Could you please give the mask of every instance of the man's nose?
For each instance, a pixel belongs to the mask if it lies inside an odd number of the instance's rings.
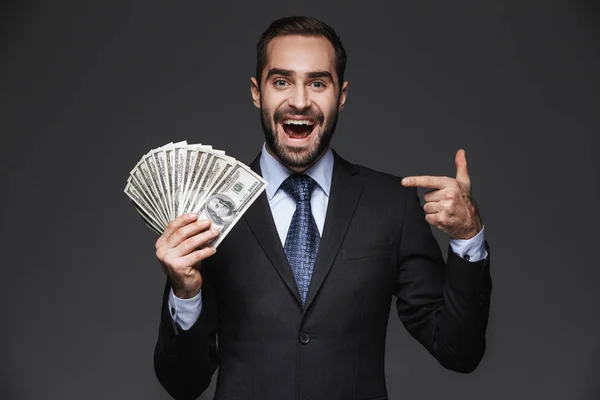
[[[292,92],[288,100],[289,105],[301,111],[310,107],[310,96],[308,90],[302,85],[297,85]]]

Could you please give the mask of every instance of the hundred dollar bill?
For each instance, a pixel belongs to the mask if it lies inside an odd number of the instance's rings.
[[[193,163],[190,164],[192,168],[192,172],[191,172],[184,196],[183,205],[183,213],[191,212],[192,207],[192,203],[196,193],[199,191],[202,183],[202,179],[205,175],[206,170],[210,164],[210,161],[214,155],[210,150],[211,149],[197,148],[193,157]]]
[[[150,178],[155,189],[159,200],[159,206],[166,221],[170,221],[167,204],[164,171],[164,163],[161,162],[162,160],[159,149],[153,149],[144,158],[144,168],[147,168],[148,173],[150,174]]]
[[[266,183],[246,166],[224,152],[199,143],[193,145],[184,141],[175,143],[170,142],[145,154],[130,172],[125,192],[148,227],[160,235],[169,223],[179,215],[190,212],[205,213],[204,217],[210,216],[216,226],[220,226],[221,234],[220,239],[212,241],[217,244],[224,238],[243,213],[264,189]],[[220,215],[218,211],[226,211],[227,206],[233,215]]]
[[[188,212],[197,213],[201,206],[203,201],[208,193],[214,182],[215,177],[227,170],[228,171],[233,165],[228,162],[224,155],[221,155],[211,150],[202,175],[198,177],[199,180],[195,186],[195,190],[190,194],[190,198],[188,200]]]
[[[173,195],[173,207],[175,216],[181,215],[180,210],[181,206],[180,205],[182,195],[184,180],[183,182],[184,174],[184,167],[186,163],[187,151],[187,146],[175,146],[173,155],[174,159],[173,169],[173,185],[174,185],[172,193]]]
[[[172,176],[169,172],[167,161],[166,151],[162,148],[152,151],[157,170],[158,180],[162,188],[162,193],[164,200],[164,207],[166,212],[167,218],[170,222],[173,218],[172,216],[171,197],[170,195],[171,189]]]
[[[198,191],[194,195],[192,202],[191,212],[198,213],[211,190],[229,174],[232,169],[237,163],[234,158],[223,155],[213,153],[213,156],[210,161],[210,163],[206,170]]]
[[[174,170],[175,158],[174,153],[176,145],[177,146],[187,145],[186,141],[182,141],[175,143],[169,143],[159,148],[156,153],[158,156],[158,164],[162,164],[162,166],[159,165],[160,172],[162,176],[162,181],[164,185],[166,200],[166,206],[168,212],[169,222],[176,218],[176,213],[174,207]]]
[[[186,154],[184,150],[187,145],[187,141],[183,141],[172,144],[172,151],[168,154],[171,159],[170,172],[172,178],[171,195],[172,219],[175,219],[179,215],[178,213],[179,201],[180,179],[183,175],[183,165],[184,161],[182,157]]]
[[[210,150],[212,146],[204,146],[200,144],[189,144],[186,149],[185,163],[184,167],[182,189],[180,203],[180,214],[186,213],[185,207],[187,196],[189,189],[192,185],[193,180],[197,171],[198,164],[196,164],[197,158],[198,156],[206,158],[206,151]],[[202,159],[197,162],[204,162]],[[200,152],[200,150],[205,150],[204,152]]]
[[[151,215],[148,209],[148,205],[143,201],[142,197],[132,185],[128,183],[125,188],[124,191],[131,200],[135,207],[138,211],[148,226],[152,228],[157,233],[161,234],[163,230],[160,225]]]
[[[152,202],[149,192],[141,182],[137,179],[135,171],[128,179],[128,183],[136,192],[145,207],[147,212],[157,224],[161,227],[166,226],[160,217],[160,215]]]
[[[143,158],[130,173],[130,180],[127,181],[131,182],[141,194],[145,196],[147,202],[151,207],[159,221],[166,226],[168,222],[160,205],[160,201],[158,193],[154,187],[154,183],[148,168]]]
[[[229,174],[234,166],[239,163],[235,158],[223,154],[221,156],[224,162],[222,163],[223,167],[217,166],[215,170],[212,175],[207,182],[208,193]]]
[[[174,178],[176,195],[174,199],[176,213],[178,217],[186,212],[186,206],[189,190],[193,185],[194,179],[198,171],[202,169],[203,163],[206,159],[207,152],[211,152],[212,146],[208,146],[199,144],[187,144],[187,145],[175,147],[175,171]],[[200,159],[196,158],[200,155]]]
[[[173,199],[174,175],[173,171],[174,157],[174,145],[166,145],[161,153],[164,158],[165,166],[166,171],[165,172],[168,190],[167,193],[168,198],[169,214],[169,219],[172,220],[175,218],[175,214],[173,204]]]
[[[221,180],[208,195],[206,200],[203,204],[198,213],[198,219],[210,219],[212,223],[211,227],[216,227],[220,232],[218,237],[208,242],[209,246],[217,247],[224,239],[244,213],[265,189],[267,184],[265,180],[250,169],[250,168],[238,162],[232,169],[225,179]]]

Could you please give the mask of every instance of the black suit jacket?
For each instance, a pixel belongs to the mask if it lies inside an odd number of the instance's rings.
[[[406,328],[444,367],[466,373],[474,370],[484,354],[491,288],[489,246],[487,259],[469,263],[448,250],[447,265],[426,220],[416,189],[401,187],[400,178],[348,163],[333,152],[335,159],[328,207],[318,254],[305,305],[301,306],[299,294],[276,229],[265,192],[261,195],[220,245],[216,254],[203,262],[202,312],[196,323],[186,332],[173,322],[168,309],[169,280],[165,288],[159,335],[154,355],[155,372],[163,387],[176,399],[195,399],[206,389],[215,370],[219,366],[215,399],[296,400],[387,399],[384,371],[385,340],[391,301],[395,295],[398,316]],[[260,174],[259,157],[250,166]]]

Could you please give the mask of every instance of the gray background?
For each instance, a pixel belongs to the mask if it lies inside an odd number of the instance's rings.
[[[0,399],[168,399],[153,375],[152,354],[157,332],[164,275],[154,255],[155,235],[146,228],[122,192],[130,170],[145,151],[170,141],[187,140],[211,144],[248,163],[258,153],[263,139],[257,110],[251,104],[249,81],[255,70],[254,42],[272,19],[291,14],[308,14],[322,19],[338,29],[349,54],[349,98],[332,145],[350,161],[398,175],[427,174],[455,176],[454,155],[458,148],[465,147],[475,196],[480,206],[492,252],[493,295],[486,356],[474,374],[463,375],[443,370],[391,315],[386,362],[389,394],[392,399],[600,399],[600,345],[597,283],[600,273],[595,254],[598,248],[598,134],[600,126],[600,12],[596,3],[576,1],[444,1],[338,3],[272,1],[268,3],[108,1],[3,2],[0,34],[1,256]],[[436,233],[444,250],[448,239]]]

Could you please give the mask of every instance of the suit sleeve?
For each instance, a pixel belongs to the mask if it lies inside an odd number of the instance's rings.
[[[209,283],[205,278],[202,288],[202,310],[199,317],[189,330],[184,330],[174,321],[170,314],[168,299],[171,286],[168,278],[164,292],[158,338],[154,353],[154,367],[157,378],[166,391],[175,399],[197,399],[209,385],[212,377],[219,363],[218,351],[216,341],[217,337],[217,314],[216,299]]]
[[[477,367],[484,355],[486,346],[486,335],[492,286],[490,274],[490,249],[486,241],[487,258],[476,262],[469,262],[459,257],[449,247],[447,262],[444,262],[443,255],[427,221],[416,190],[411,188],[408,193],[398,256],[398,269],[395,289],[398,316],[410,334],[418,340],[445,368],[464,373],[470,373]]]

